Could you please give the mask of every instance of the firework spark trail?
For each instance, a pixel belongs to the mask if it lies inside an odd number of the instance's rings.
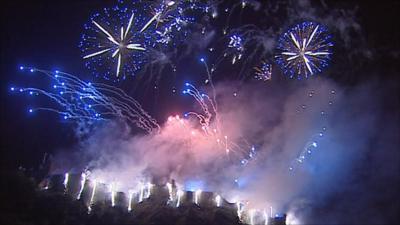
[[[168,201],[173,201],[172,190],[173,192],[172,188],[172,184],[171,183],[167,183],[166,185],[168,190],[169,198],[168,196]]]
[[[292,171],[306,160],[306,158],[310,157],[312,153],[316,151],[318,149],[320,140],[325,136],[327,131],[327,127],[326,126],[322,126],[319,131],[311,135],[310,137],[296,157],[290,164],[289,170]],[[330,91],[331,97],[328,103],[329,108],[330,107],[332,106],[334,101],[333,100],[336,94],[336,93],[335,89]],[[319,113],[322,119],[326,121],[326,112],[327,111],[323,110],[319,112]],[[315,94],[312,90],[307,96],[311,97]],[[300,108],[305,109],[306,105],[302,104]]]
[[[92,191],[91,196],[88,207],[88,213],[90,213],[92,209],[93,208],[91,208],[93,204],[96,191],[97,184],[97,180],[94,180],[93,184],[93,188]]]
[[[292,162],[290,167],[289,168],[290,171],[294,170],[294,168],[296,165],[295,163],[299,164],[303,163],[307,156],[317,149],[318,145],[318,139],[322,138],[325,135],[326,129],[327,128],[323,127],[321,132],[319,132],[316,134],[312,135],[294,161]]]
[[[198,119],[200,125],[206,136],[211,138],[215,140],[218,146],[222,147],[228,155],[231,151],[241,157],[248,153],[249,146],[252,146],[249,154],[249,158],[253,158],[252,154],[255,151],[254,146],[250,145],[245,139],[242,144],[237,143],[239,142],[231,141],[228,136],[223,134],[221,130],[221,125],[218,119],[218,114],[215,102],[206,94],[202,93],[193,85],[189,83],[184,84],[187,88],[183,91],[183,94],[187,94],[193,97],[200,106],[202,110],[202,113],[194,112],[192,111],[185,113],[185,117],[192,116]],[[241,159],[241,164],[244,165],[243,160],[249,160],[245,159]],[[215,119],[215,123],[212,123],[213,116]],[[215,124],[215,126],[212,125]]]
[[[115,193],[116,187],[116,186],[114,182],[113,182],[109,185],[109,189],[111,200],[111,206],[114,207],[115,205],[115,197],[116,191]]]
[[[231,19],[233,15],[237,8],[240,8],[240,16],[242,15],[243,11],[243,10],[246,6],[246,1],[242,0],[239,2],[238,2],[235,4],[229,9],[230,8],[225,8],[224,11],[225,13],[229,13],[225,22],[225,27],[224,25],[223,33],[226,34],[228,29],[229,29],[231,25],[230,26]]]
[[[199,90],[194,86],[189,83],[186,83],[185,86],[189,88],[183,91],[184,94],[188,94],[193,97],[200,106],[204,114],[205,115],[194,112],[187,112],[185,116],[191,115],[195,115],[199,120],[200,124],[202,125],[202,129],[208,134],[209,134],[210,126],[211,119],[213,115],[213,113],[216,115],[215,106],[214,104],[206,94],[201,94]],[[213,111],[214,112],[210,112],[208,105],[209,104],[212,106]],[[204,100],[208,100],[207,102]]]
[[[77,199],[78,201],[81,197],[86,181],[86,174],[84,171],[81,175],[81,178],[80,189],[78,193]]]
[[[145,31],[155,20],[156,22],[156,28],[158,27],[159,23],[162,23],[164,22],[169,19],[166,17],[172,17],[171,19],[174,17],[168,14],[172,11],[173,11],[172,7],[177,4],[176,3],[175,1],[163,1],[159,6],[153,9],[153,13],[154,15],[143,27],[140,31],[141,32]]]
[[[202,191],[202,190],[199,189],[195,191],[194,196],[195,194],[194,199],[194,203],[197,205],[199,205],[201,195]]]
[[[130,189],[129,192],[128,208],[129,213],[132,209],[132,201],[133,195],[136,193],[134,191]]]
[[[177,193],[177,202],[176,207],[179,207],[181,202],[181,199],[184,193],[182,190],[178,190]]]
[[[158,131],[160,127],[157,123],[141,106],[136,100],[129,96],[122,90],[113,86],[100,83],[86,83],[75,76],[67,73],[56,71],[54,72],[32,68],[26,68],[33,72],[38,72],[45,75],[50,78],[56,83],[53,87],[55,93],[37,88],[11,88],[12,91],[26,92],[32,95],[43,95],[49,98],[61,106],[62,110],[56,108],[46,107],[40,107],[28,110],[31,112],[39,110],[45,110],[55,112],[64,116],[64,119],[74,119],[84,121],[88,123],[99,120],[107,120],[111,117],[116,117],[136,125],[149,133],[153,132],[154,130]]]
[[[212,69],[210,70],[208,65],[204,58],[201,58],[200,61],[204,64],[207,74],[207,78],[208,76],[207,82],[209,82],[211,87],[213,96],[212,101],[209,96],[204,94],[200,95],[202,98],[200,99],[206,98],[212,107],[213,111],[215,115],[216,124],[217,130],[218,132],[221,123],[218,114],[218,107],[217,103],[215,87],[213,81],[212,73],[214,72],[214,68],[210,68]],[[198,100],[199,104],[201,103]],[[198,92],[195,88],[194,89]]]
[[[65,173],[64,178],[64,183],[63,181],[64,186],[64,190],[66,194],[68,186],[69,178],[69,173]]]
[[[215,87],[213,82],[212,75],[213,70],[210,70],[207,63],[204,58],[201,58],[200,60],[204,65],[207,73],[208,81],[210,84],[212,89],[213,97],[213,102],[211,102],[214,110],[215,112],[219,111],[217,109],[217,105],[216,96]]]
[[[221,206],[221,196],[219,195],[217,195],[215,199],[216,203],[216,206],[219,207]]]

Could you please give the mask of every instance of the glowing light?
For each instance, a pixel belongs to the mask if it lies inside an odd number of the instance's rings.
[[[97,185],[97,181],[95,180],[94,179],[93,186],[91,197],[89,203],[88,210],[89,214],[91,211],[91,207],[93,203],[95,195]]]
[[[263,213],[264,217],[264,222],[265,220],[264,225],[268,225],[269,224],[268,221],[269,223],[269,218],[267,213],[265,209],[264,209]]]
[[[142,202],[143,201],[144,195],[145,187],[143,183],[138,184],[140,185],[140,191],[139,198],[139,202]]]
[[[180,205],[181,199],[184,193],[182,190],[178,190],[177,193],[177,200],[176,207],[179,207]]]
[[[277,64],[281,67],[285,74],[288,74],[291,78],[294,77],[300,78],[304,76],[305,77],[321,72],[324,68],[328,66],[332,52],[333,43],[331,41],[331,35],[328,34],[327,28],[314,22],[303,22],[292,27],[279,38],[277,48],[278,54],[275,56]]]
[[[315,142],[313,142],[312,145],[313,147],[317,147],[317,143]]]
[[[172,194],[172,184],[171,183],[167,183],[166,185],[168,189],[169,197],[169,201],[173,201]]]
[[[219,195],[217,195],[215,199],[217,207],[220,207],[221,205],[221,196]]]
[[[66,192],[68,185],[69,177],[69,173],[65,173],[64,178],[64,182],[63,182],[65,190]]]
[[[273,218],[273,208],[274,207],[270,206],[270,218]]]
[[[198,205],[199,203],[202,191],[202,190],[199,189],[195,191],[195,194],[194,203]]]
[[[153,184],[149,183],[147,183],[147,191],[146,198],[149,198],[151,194],[151,189],[152,191]]]
[[[251,209],[249,213],[250,213],[250,225],[254,225],[255,224],[254,221],[255,210],[253,209]]]
[[[80,189],[78,193],[77,199],[79,200],[81,197],[82,192],[84,188],[86,181],[86,173],[81,173],[81,176]]]
[[[295,225],[302,224],[302,222],[298,220],[299,219],[295,217],[292,213],[288,213],[287,217],[286,218],[285,224],[288,225]]]
[[[154,130],[158,130],[159,126],[155,119],[151,118],[149,114],[143,110],[140,104],[134,99],[126,94],[124,91],[113,86],[99,83],[93,84],[87,83],[81,80],[77,77],[73,75],[61,72],[54,76],[54,72],[36,69],[34,70],[56,82],[50,92],[44,89],[34,88],[19,88],[19,92],[32,93],[46,97],[58,104],[59,107],[41,107],[35,108],[35,111],[51,111],[59,114],[65,119],[72,119],[81,124],[85,124],[89,127],[96,121],[101,121],[110,119],[114,117],[124,120],[141,128],[150,133]],[[14,86],[11,90],[15,90]]]
[[[263,81],[266,81],[271,80],[272,76],[272,65],[264,61],[263,61],[260,67],[254,67],[255,71],[256,69],[255,75],[255,79]]]
[[[240,220],[241,220],[243,211],[244,211],[244,207],[243,203],[242,203],[238,201],[237,203],[236,201],[237,211],[237,215]]]
[[[110,8],[105,8],[103,12],[94,14],[91,18],[89,23],[85,25],[85,29],[79,46],[82,52],[82,57],[85,61],[86,67],[96,76],[102,76],[106,79],[111,79],[118,80],[128,75],[134,75],[140,70],[142,65],[146,62],[146,56],[147,46],[151,45],[151,35],[139,32],[143,20],[134,7],[131,11],[126,7],[118,6]]]
[[[110,190],[111,204],[113,208],[115,205],[115,183],[111,183],[109,187]]]
[[[241,37],[238,35],[233,35],[229,37],[230,39],[229,44],[228,42],[228,47],[231,48],[233,48],[237,50],[238,51],[243,51],[244,47],[243,46],[243,42],[242,37]]]
[[[241,36],[234,34],[236,35],[229,36],[230,40],[228,44],[228,48],[231,49],[232,49],[229,54],[232,54],[233,56],[232,60],[232,64],[235,64],[237,60],[240,60],[243,54],[244,48],[243,39]]]
[[[133,190],[129,190],[128,194],[129,193],[128,208],[129,213],[132,209],[132,200],[134,192]]]

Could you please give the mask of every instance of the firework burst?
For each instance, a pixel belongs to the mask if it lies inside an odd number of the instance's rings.
[[[322,72],[323,69],[327,67],[331,58],[333,44],[331,40],[332,38],[328,32],[327,28],[320,24],[313,22],[303,22],[292,27],[279,38],[277,48],[276,62],[288,76],[300,78],[305,77]]]

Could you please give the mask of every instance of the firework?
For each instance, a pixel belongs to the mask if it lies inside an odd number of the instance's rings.
[[[268,222],[269,218],[268,214],[265,209],[263,210],[264,222],[265,220],[264,225],[268,225]]]
[[[181,202],[181,199],[184,193],[182,190],[178,190],[177,193],[177,202],[176,207],[179,207]]]
[[[254,217],[256,212],[255,209],[251,209],[249,212],[250,216],[250,225],[254,225],[255,224],[254,221]]]
[[[111,183],[109,186],[110,195],[111,199],[111,206],[114,207],[115,205],[115,190],[116,188],[114,183]]]
[[[235,64],[238,59],[239,61],[242,57],[244,49],[243,39],[241,36],[237,35],[233,35],[229,37],[230,39],[229,43],[228,44],[228,48],[230,48],[233,56],[232,59],[232,64]]]
[[[129,96],[122,90],[113,86],[100,83],[96,83],[84,82],[74,75],[58,71],[53,72],[31,68],[26,68],[33,72],[37,72],[50,78],[54,83],[50,91],[37,88],[18,88],[12,87],[11,91],[16,92],[17,90],[22,93],[27,93],[34,96],[40,95],[48,97],[49,99],[58,104],[59,107],[41,107],[28,109],[30,113],[41,110],[54,112],[60,114],[64,119],[75,120],[88,126],[97,121],[102,121],[114,118],[120,119],[127,122],[135,125],[150,133],[154,130],[158,130],[159,126],[155,120],[146,112],[136,100]]]
[[[97,180],[94,180],[93,185],[91,197],[89,202],[88,211],[90,213],[92,208],[91,208],[93,204],[94,199],[96,191],[97,184]]]
[[[119,0],[117,6],[110,8],[105,8],[102,12],[94,14],[89,21],[84,27],[85,29],[79,46],[86,66],[95,76],[102,76],[106,79],[117,80],[124,79],[128,75],[135,75],[146,70],[149,65],[156,64],[160,59],[160,55],[169,55],[170,46],[174,48],[190,34],[195,26],[191,26],[201,17],[210,10],[208,5],[199,1],[184,1],[161,0],[153,2],[145,1],[135,1],[128,3]]]
[[[77,199],[79,200],[81,197],[82,192],[84,188],[86,181],[86,173],[83,172],[81,175],[81,178],[80,189],[78,193]]]
[[[169,196],[168,201],[173,201],[172,192],[173,191],[172,188],[172,184],[171,183],[167,183],[166,185],[168,190]]]
[[[152,7],[153,21],[157,21],[156,26],[157,42],[163,44],[171,44],[175,46],[185,39],[192,31],[194,26],[190,25],[197,24],[198,19],[195,15],[201,17],[205,14],[209,12],[209,3],[203,3],[200,1],[190,1],[178,0],[174,1],[170,0],[162,0],[162,2]]]
[[[198,122],[205,137],[216,142],[217,146],[223,149],[227,154],[234,153],[239,157],[239,161],[242,166],[245,166],[250,160],[254,158],[256,154],[256,150],[254,145],[250,145],[244,138],[242,142],[231,141],[227,135],[225,135],[221,128],[221,122],[218,117],[215,95],[214,93],[214,99],[206,94],[201,92],[193,85],[189,83],[185,83],[186,89],[181,93],[187,94],[194,98],[200,107],[202,111],[201,113],[199,112],[190,111],[185,113],[184,116],[186,118],[192,117],[196,118]],[[178,118],[180,123],[184,125],[184,120]],[[210,75],[210,82],[212,85],[212,80]],[[170,121],[174,119],[173,117],[170,117]]]
[[[281,67],[285,74],[289,75],[291,78],[294,77],[300,78],[309,76],[320,72],[327,67],[331,57],[333,44],[331,40],[332,38],[328,32],[327,28],[320,24],[313,22],[303,22],[292,27],[279,38],[277,48],[277,55],[275,56],[277,64]]]
[[[173,9],[177,2],[168,0],[166,1],[164,1],[159,4],[159,7],[154,8],[153,12],[153,16],[143,27],[140,31],[141,32],[142,32],[148,28],[153,22],[156,22],[156,27],[158,27],[159,23],[163,23],[167,21],[168,20],[169,12],[173,10]]]
[[[209,96],[205,94],[200,92],[195,86],[189,83],[184,84],[188,88],[182,92],[184,93],[182,94],[187,94],[193,97],[200,106],[203,112],[203,114],[194,112],[189,112],[185,113],[185,117],[191,116],[192,115],[196,117],[201,125],[202,128],[206,134],[211,134],[213,129],[210,126],[211,120],[214,115],[215,117],[217,113],[216,108],[216,106],[214,102]]]
[[[264,61],[263,61],[261,65],[262,66],[256,67],[254,68],[256,72],[255,73],[255,79],[263,81],[266,81],[271,80],[272,76],[272,65]]]
[[[242,218],[242,214],[244,210],[244,205],[243,203],[238,201],[237,203],[236,201],[237,211],[237,215],[240,220]]]
[[[64,178],[64,182],[63,182],[65,190],[66,192],[67,190],[69,178],[69,173],[65,173]]]
[[[86,66],[95,76],[102,76],[107,79],[114,79],[125,78],[127,74],[135,75],[146,61],[146,48],[151,45],[151,34],[139,31],[143,26],[145,19],[135,8],[129,9],[121,4],[111,8],[105,8],[102,13],[97,13],[92,16],[89,23],[84,26],[85,29],[79,46],[81,49]]]
[[[203,190],[197,189],[199,190],[196,190],[194,194],[195,194],[194,199],[194,203],[198,205],[199,203],[202,191]]]
[[[298,156],[295,160],[296,163],[301,164],[305,161],[304,160],[316,150],[317,150],[318,146],[318,139],[319,139],[323,137],[325,132],[326,132],[326,128],[324,126],[321,131],[311,136],[310,140],[308,141],[307,142]],[[293,170],[294,169],[294,165],[289,166],[289,170]]]
[[[136,193],[132,190],[129,190],[129,194],[128,207],[128,209],[129,213],[132,209],[132,201],[133,195]]]
[[[219,195],[217,195],[215,199],[216,203],[216,206],[219,207],[221,206],[221,196]]]
[[[141,181],[139,185],[140,187],[139,198],[139,202],[142,202],[144,198],[145,185],[144,185]]]
[[[154,185],[150,183],[147,183],[146,188],[147,186],[146,198],[149,198],[150,197],[152,188]]]

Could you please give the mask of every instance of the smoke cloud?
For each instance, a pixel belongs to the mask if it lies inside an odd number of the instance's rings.
[[[69,170],[82,170],[85,165],[92,171],[91,176],[106,183],[116,182],[121,190],[125,191],[139,182],[149,180],[159,183],[164,183],[173,178],[186,189],[197,188],[217,192],[230,201],[238,200],[247,201],[250,208],[273,208],[281,212],[289,212],[290,218],[294,216],[301,223],[313,223],[360,222],[352,214],[358,215],[363,211],[359,207],[365,204],[379,204],[380,188],[389,182],[394,185],[399,176],[399,153],[395,152],[396,138],[398,117],[385,111],[383,106],[386,95],[378,84],[365,84],[356,88],[346,89],[325,78],[317,78],[304,82],[294,81],[284,85],[275,83],[264,84],[252,83],[243,86],[237,96],[233,95],[236,85],[230,82],[219,84],[216,89],[221,136],[226,135],[230,143],[241,146],[227,154],[224,147],[217,143],[215,138],[205,135],[195,119],[184,119],[184,125],[174,116],[164,123],[160,133],[145,135],[132,134],[128,126],[120,122],[110,122],[102,125],[85,141],[79,147],[73,157],[63,154],[56,157],[66,162],[71,161]],[[364,222],[376,223],[385,220],[372,211]],[[257,147],[252,158],[248,155],[253,143]],[[321,214],[315,215],[315,208],[321,208]],[[298,161],[302,153],[306,154],[304,160]],[[317,147],[306,145],[311,142],[316,142]],[[394,202],[394,209],[398,208],[398,202]],[[303,151],[311,149],[311,154]],[[371,215],[376,219],[370,221]],[[241,163],[246,158],[246,164]],[[338,211],[342,217],[337,217]]]

